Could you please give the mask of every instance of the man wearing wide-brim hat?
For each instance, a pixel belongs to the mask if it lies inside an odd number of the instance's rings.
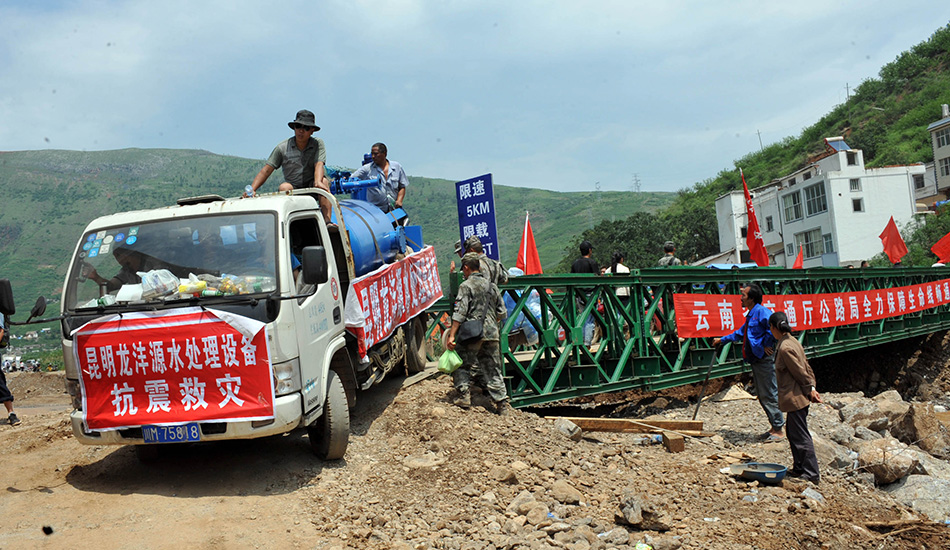
[[[266,182],[275,169],[282,168],[285,181],[279,185],[278,191],[289,191],[296,189],[316,187],[329,192],[329,182],[325,175],[326,149],[322,139],[312,137],[314,132],[320,129],[315,123],[315,115],[310,110],[299,110],[294,121],[288,122],[288,126],[294,130],[294,136],[278,144],[274,149],[253,181],[252,187],[255,192]],[[321,198],[321,207],[325,220],[329,223],[330,209],[329,202]]]

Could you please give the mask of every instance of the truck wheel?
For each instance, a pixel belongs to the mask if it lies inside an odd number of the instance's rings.
[[[335,460],[343,457],[347,447],[350,428],[348,404],[344,387],[338,375],[332,370],[328,372],[326,404],[324,406],[324,413],[315,423],[307,428],[311,447],[318,457],[324,460]]]
[[[422,315],[410,321],[407,328],[406,339],[407,350],[406,359],[406,363],[407,371],[410,375],[421,372],[426,368],[427,361],[425,336],[426,328]]]

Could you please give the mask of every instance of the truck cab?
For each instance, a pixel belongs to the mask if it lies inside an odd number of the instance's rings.
[[[423,315],[416,315],[362,353],[354,331],[347,331],[344,312],[351,283],[365,273],[406,256],[385,243],[397,224],[384,222],[370,234],[376,259],[361,258],[357,219],[345,211],[373,208],[362,201],[337,201],[331,194],[313,189],[243,198],[197,197],[179,200],[175,206],[113,214],[96,219],[86,227],[70,262],[62,298],[63,349],[68,388],[75,409],[70,416],[74,435],[85,444],[134,444],[143,456],[156,450],[158,443],[256,438],[307,428],[313,450],[325,460],[344,456],[349,433],[349,409],[355,405],[358,393],[398,367],[418,372],[425,364]],[[263,388],[254,397],[268,412],[215,418],[215,400],[225,394],[220,377],[204,380],[202,411],[175,409],[178,390],[185,397],[187,377],[226,372],[233,361],[233,378],[253,378],[238,359],[238,346],[225,347],[224,341],[250,343],[250,326],[262,328],[257,353],[265,351],[273,395]],[[142,375],[148,395],[137,389],[123,410],[118,395],[126,382],[118,365]],[[133,335],[132,330],[145,330],[135,323],[162,323],[162,335],[153,341]],[[213,314],[233,336],[203,337]],[[322,195],[331,200],[335,224],[325,224],[316,199]],[[157,420],[144,424],[126,415],[133,409],[140,412],[146,404]],[[108,332],[117,341],[132,336],[126,349],[105,337]],[[153,399],[155,386],[164,387],[163,402]],[[116,418],[102,424],[102,415],[110,415],[114,404]],[[115,377],[103,380],[103,372]]]

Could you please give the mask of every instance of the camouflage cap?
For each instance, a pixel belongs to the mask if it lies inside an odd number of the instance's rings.
[[[478,262],[480,257],[479,254],[472,252],[467,252],[462,258],[462,262],[465,262],[471,260]]]
[[[455,253],[460,254],[463,252],[461,240],[457,240],[454,245],[454,249]]]
[[[480,239],[474,235],[467,238],[464,243],[464,250],[468,250],[477,244],[481,244]]]

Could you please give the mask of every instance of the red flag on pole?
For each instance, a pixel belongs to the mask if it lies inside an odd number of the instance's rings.
[[[803,269],[803,245],[800,244],[800,250],[796,259],[791,269]]]
[[[542,274],[542,269],[533,234],[528,217],[528,213],[526,211],[526,220],[520,247],[515,266],[524,271],[525,275]]]
[[[950,233],[948,233],[931,247],[931,251],[935,254],[941,263],[950,263]]]
[[[769,265],[769,260],[757,219],[755,213],[750,192],[745,181],[743,172],[740,167],[740,175],[742,179],[747,210],[748,221],[747,234],[746,238],[751,258],[758,266],[764,267]]]
[[[901,258],[907,254],[908,250],[901,236],[893,217],[892,215],[889,221],[883,232],[879,236],[882,241],[885,254],[887,255],[892,264],[900,263]]]

